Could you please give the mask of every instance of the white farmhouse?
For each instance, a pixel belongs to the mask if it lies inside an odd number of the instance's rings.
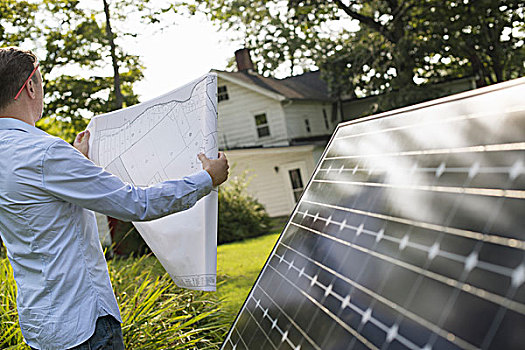
[[[344,97],[339,101],[329,95],[328,86],[322,79],[319,70],[283,79],[277,79],[264,77],[255,72],[248,48],[236,51],[237,72],[214,71],[218,74],[218,111],[219,145],[234,166],[231,172],[233,176],[241,174],[247,169],[252,176],[247,190],[265,206],[270,216],[288,216],[293,209],[308,181],[332,133],[339,122],[358,118],[370,114],[377,105],[379,96],[375,95],[363,98]],[[441,88],[443,96],[475,88],[476,77],[465,77],[446,81],[433,86]]]
[[[290,214],[308,181],[334,129],[341,119],[335,100],[329,96],[326,83],[320,79],[319,71],[309,73],[284,79],[278,79],[263,77],[255,72],[247,48],[236,52],[238,72],[215,71],[218,76],[218,125],[220,148],[225,151],[231,165],[233,165],[232,176],[238,175],[248,170],[251,177],[248,189],[265,207],[270,216],[286,216]]]

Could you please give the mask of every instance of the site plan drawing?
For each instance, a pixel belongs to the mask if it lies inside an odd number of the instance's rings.
[[[202,152],[209,158],[217,158],[218,153],[217,132],[217,76],[212,72],[194,81],[152,100],[124,109],[94,117],[87,128],[91,133],[89,153],[90,159],[124,181],[139,186],[149,186],[169,179],[179,179],[202,170],[202,166],[196,155]],[[149,222],[134,222],[135,227],[174,281],[179,287],[214,292],[216,285],[217,191],[215,188],[209,195],[199,201],[194,207],[182,212]]]

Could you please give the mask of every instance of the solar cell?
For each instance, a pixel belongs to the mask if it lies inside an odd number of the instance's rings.
[[[336,130],[303,194],[224,342],[224,349],[519,349],[525,342],[525,78],[343,124]]]

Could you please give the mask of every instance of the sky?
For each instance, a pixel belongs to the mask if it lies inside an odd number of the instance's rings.
[[[244,47],[243,33],[238,32],[221,30],[203,14],[198,12],[191,16],[187,14],[169,12],[161,17],[162,32],[159,25],[153,25],[145,26],[138,18],[133,18],[133,13],[125,22],[113,21],[113,28],[117,32],[127,32],[138,33],[138,37],[124,36],[118,36],[117,43],[126,53],[139,56],[144,68],[144,78],[134,84],[134,90],[139,96],[139,100],[143,102],[154,98],[196,79],[213,69],[222,70],[226,69],[228,63],[234,56],[235,51]],[[55,74],[66,74],[85,76],[96,74],[109,76],[113,75],[112,66],[108,66],[88,72],[76,66],[64,67]],[[86,0],[81,3],[86,9],[99,11],[98,18],[101,23],[105,20],[100,0]],[[283,78],[289,75],[289,67],[275,71],[275,77]],[[157,0],[154,5],[168,4],[166,0]],[[342,25],[340,21],[333,24],[338,31]],[[32,49],[33,42],[29,42],[27,48]],[[170,22],[177,24],[169,26],[165,25]]]
[[[200,77],[212,69],[224,70],[229,62],[233,57],[236,50],[244,47],[243,33],[238,32],[221,30],[201,13],[191,16],[180,14],[173,14],[168,18],[178,24],[170,27],[161,32],[156,29],[141,34],[137,39],[131,38],[125,40],[124,45],[125,49],[128,53],[138,55],[146,68],[144,72],[144,80],[134,84],[134,91],[140,95],[140,101],[146,101],[183,85]],[[346,27],[355,30],[359,28],[357,21],[331,21],[322,25],[326,32],[337,32]],[[275,77],[283,78],[289,75],[289,67],[280,67],[275,73]],[[301,67],[296,67],[300,74]]]
[[[142,62],[146,68],[144,72],[144,79],[134,85],[134,89],[140,96],[140,101],[146,101],[185,84],[205,74],[212,69],[224,70],[236,50],[244,47],[239,40],[232,42],[231,38],[237,37],[235,33],[221,31],[202,15],[195,15],[190,18],[183,16],[178,16],[177,25],[167,28],[161,32],[157,31],[147,32],[136,39],[128,39],[125,44],[127,52],[140,56]]]
[[[138,37],[121,36],[117,39],[117,43],[126,53],[139,56],[144,68],[144,78],[134,84],[134,90],[139,96],[139,100],[143,102],[154,98],[196,79],[213,69],[222,70],[226,69],[228,63],[234,56],[235,51],[244,47],[243,33],[238,32],[221,30],[201,13],[190,16],[186,14],[169,12],[161,20],[163,30],[157,25],[146,26],[137,18],[129,15],[125,22],[113,21],[113,29],[119,32],[138,32]],[[113,75],[112,66],[106,67],[87,72],[75,66],[65,67],[55,73],[87,76],[97,74],[109,76]],[[100,0],[86,0],[81,3],[86,9],[99,11],[98,18],[101,23],[105,20]],[[275,71],[275,77],[283,78],[289,75],[289,67]],[[157,0],[154,5],[168,4],[166,0]],[[335,30],[341,29],[341,23],[335,22]],[[27,48],[32,49],[33,42],[29,42]],[[166,27],[168,22],[177,23]]]

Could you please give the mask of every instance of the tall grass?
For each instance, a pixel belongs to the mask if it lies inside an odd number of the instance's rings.
[[[30,349],[22,345],[23,340],[20,328],[18,324],[18,316],[16,308],[16,288],[11,267],[7,258],[0,256],[0,329],[0,349]]]
[[[224,323],[219,303],[213,294],[185,290],[177,288],[166,273],[159,276],[160,266],[156,260],[144,256],[138,259],[133,258],[112,260],[108,264],[113,285],[120,308],[123,321],[122,325],[125,344],[130,349],[187,349],[191,348],[208,349],[216,349],[220,345],[228,326]]]
[[[111,260],[108,264],[110,275],[121,311],[124,341],[127,349],[217,349],[222,341],[228,326],[219,307],[220,303],[213,294],[184,290],[176,287],[167,274],[161,272],[161,267],[156,263],[151,263],[154,259],[143,257],[138,259],[132,258]],[[15,301],[16,289],[11,267],[7,259],[0,256],[0,349],[29,349],[23,342],[18,320]]]

